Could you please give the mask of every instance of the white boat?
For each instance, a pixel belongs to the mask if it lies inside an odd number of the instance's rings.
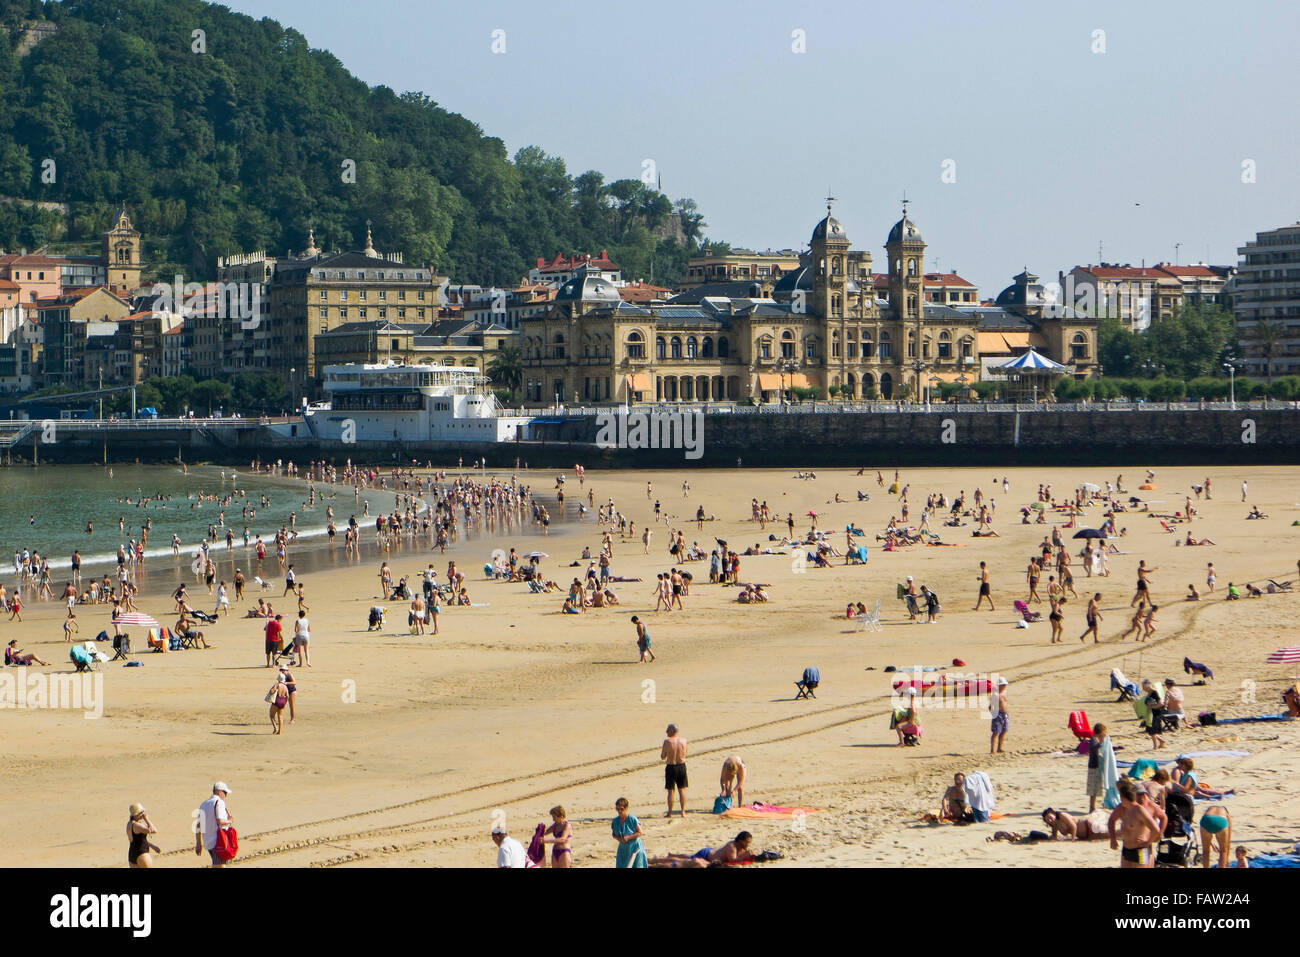
[[[350,364],[325,366],[322,370],[322,386],[327,401],[306,406],[302,415],[311,434],[318,440],[350,444],[356,442],[390,442],[413,443],[442,442],[509,442],[528,439],[532,416],[502,415],[487,378],[471,368],[390,362],[379,364]]]

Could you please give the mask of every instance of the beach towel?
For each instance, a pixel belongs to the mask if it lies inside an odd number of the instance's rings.
[[[1275,714],[1232,718],[1217,718],[1215,725],[1247,723],[1280,721],[1287,720],[1291,720],[1291,716],[1286,713],[1279,713]]]
[[[803,814],[814,813],[820,813],[821,809],[779,806],[755,802],[746,806],[731,808],[721,813],[721,817],[735,819],[789,820]]]
[[[1114,809],[1119,805],[1120,800],[1117,788],[1118,774],[1117,764],[1110,736],[1106,735],[1099,744],[1097,754],[1103,792],[1103,803],[1105,808]]]
[[[545,847],[544,838],[546,831],[546,826],[540,822],[536,827],[534,834],[526,853],[528,860],[532,862],[534,866],[539,866],[545,858]]]
[[[1192,661],[1189,657],[1185,657],[1183,664],[1184,674],[1199,674],[1203,675],[1207,678],[1213,679],[1212,670],[1206,665],[1202,663]]]
[[[993,810],[996,806],[993,785],[987,774],[981,771],[975,771],[966,775],[963,787],[966,797],[968,806],[977,811],[988,812]]]

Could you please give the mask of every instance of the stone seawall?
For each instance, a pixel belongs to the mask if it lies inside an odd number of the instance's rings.
[[[43,444],[34,436],[0,456],[18,462],[63,462],[182,461],[245,465],[252,459],[353,461],[379,466],[428,461],[445,467],[486,457],[490,469],[513,468],[516,459],[533,467],[655,468],[735,467],[738,461],[753,467],[1001,466],[1055,464],[1173,465],[1178,464],[1300,464],[1300,408],[1219,410],[899,412],[801,412],[700,415],[684,436],[679,428],[644,420],[645,439],[633,419],[609,448],[609,419],[599,415],[551,416],[548,423],[534,426],[535,440],[516,443],[441,443],[399,444],[391,442],[323,443],[306,436],[287,437],[256,426],[220,434],[200,429],[173,429],[146,433],[109,427],[90,434],[59,434],[57,443]],[[644,447],[652,430],[672,448]]]

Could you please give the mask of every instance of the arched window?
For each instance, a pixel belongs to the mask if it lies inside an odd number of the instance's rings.
[[[644,340],[642,334],[636,330],[631,330],[628,335],[625,343],[626,353],[629,358],[645,358],[645,353]]]
[[[666,355],[666,343],[664,337],[657,337],[656,342],[656,357],[659,361],[665,359]]]
[[[698,347],[696,338],[692,336],[687,338],[686,343],[686,357],[689,359],[696,359],[698,352]]]
[[[770,359],[772,356],[772,340],[770,336],[764,336],[758,341],[759,357],[763,359]]]
[[[841,357],[841,344],[838,331],[832,331],[831,338],[831,354],[832,358],[837,358]]]
[[[938,357],[941,359],[949,359],[952,357],[951,338],[951,334],[945,330],[939,333],[938,340]]]
[[[670,339],[670,357],[673,359],[680,359],[682,356],[682,343],[680,337],[675,336]]]
[[[702,358],[713,358],[713,341],[711,337],[705,336],[702,341],[700,354]]]
[[[841,258],[837,256],[832,258],[832,275],[839,275],[841,271]]]
[[[916,335],[914,331],[908,331],[906,338],[906,358],[913,359],[917,357],[917,350]]]
[[[718,341],[717,352],[719,358],[729,358],[729,344],[726,337],[720,337]]]
[[[971,336],[964,336],[961,341],[961,356],[964,358],[973,358],[973,341]]]
[[[922,345],[922,358],[930,358],[932,349],[931,338],[927,336],[923,338]]]
[[[891,358],[892,354],[892,344],[890,334],[886,331],[881,331],[878,352],[879,358],[883,360]]]
[[[781,354],[782,358],[794,358],[796,345],[793,332],[789,330],[784,330],[781,335]]]
[[[909,316],[915,316],[916,312],[917,300],[915,295],[909,295],[907,298],[907,312]]]
[[[915,276],[917,273],[917,262],[915,258],[909,258],[907,272],[908,276]]]
[[[861,354],[863,359],[867,359],[872,357],[874,353],[874,349],[872,332],[866,328],[861,331]]]
[[[1086,334],[1081,332],[1074,334],[1071,340],[1071,359],[1076,360],[1086,360],[1088,357],[1088,340]]]

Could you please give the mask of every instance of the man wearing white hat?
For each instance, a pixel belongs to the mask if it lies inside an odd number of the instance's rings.
[[[527,868],[527,858],[525,850],[519,841],[508,836],[506,827],[502,824],[497,824],[492,827],[491,836],[498,849],[497,868]]]
[[[220,829],[232,827],[233,821],[225,801],[230,793],[229,786],[225,782],[219,781],[213,785],[212,794],[199,808],[195,850],[196,856],[201,856],[204,849],[208,852],[212,867],[223,867],[225,863],[216,854],[217,835]]]

